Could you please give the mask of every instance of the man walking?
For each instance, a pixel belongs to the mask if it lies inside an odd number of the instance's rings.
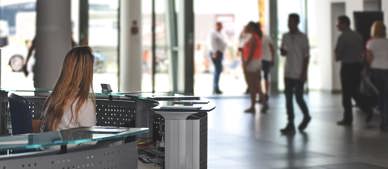
[[[311,119],[308,108],[303,98],[303,94],[304,84],[307,78],[308,71],[309,53],[309,44],[307,36],[299,30],[298,26],[300,19],[298,14],[293,13],[289,15],[288,22],[289,32],[283,35],[281,46],[281,55],[286,57],[285,76],[285,89],[286,103],[288,119],[288,123],[285,128],[280,130],[282,134],[295,134],[294,118],[293,99],[293,95],[296,95],[296,100],[304,116],[302,121],[298,127],[299,131],[304,131],[308,125]]]
[[[221,32],[223,27],[222,23],[221,22],[217,22],[215,26],[215,31],[213,31],[210,35],[210,56],[214,66],[213,88],[213,93],[216,94],[222,94],[222,92],[219,87],[219,81],[221,73],[223,69],[222,63],[223,59],[224,52],[227,46],[225,39]]]
[[[344,110],[343,119],[337,122],[338,125],[349,126],[351,125],[353,120],[352,111],[352,104],[351,100],[352,98],[359,102],[360,97],[358,89],[360,82],[360,73],[362,69],[362,54],[364,50],[363,47],[363,42],[362,38],[360,34],[350,29],[350,19],[346,16],[339,16],[337,22],[337,26],[338,30],[342,32],[337,41],[337,44],[335,50],[336,61],[341,61],[341,68],[340,73],[342,92],[342,102]]]

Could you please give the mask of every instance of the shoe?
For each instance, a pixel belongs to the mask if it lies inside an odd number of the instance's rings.
[[[352,125],[352,121],[350,120],[342,120],[340,121],[339,122],[338,120],[337,125],[344,126],[351,126]]]
[[[285,128],[281,129],[280,130],[281,134],[284,135],[289,135],[293,134],[291,135],[295,134],[295,128],[294,124],[287,124],[287,126]]]
[[[299,131],[304,131],[307,127],[310,121],[311,121],[311,117],[309,116],[305,117],[304,117],[302,121],[298,127]]]
[[[260,112],[261,110],[261,113],[265,114],[267,111],[269,107],[267,103],[264,103],[262,106]]]
[[[255,113],[256,112],[254,107],[251,107],[245,110],[244,111],[244,112],[249,113]]]
[[[222,94],[223,92],[221,90],[217,89],[218,90],[214,90],[213,93],[214,94]]]
[[[269,98],[269,96],[270,95],[266,94],[264,96],[266,102],[268,102]]]

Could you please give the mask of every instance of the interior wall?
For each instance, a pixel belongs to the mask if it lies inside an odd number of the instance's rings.
[[[332,74],[331,65],[331,49],[330,34],[330,19],[329,12],[330,10],[328,1],[309,1],[308,16],[309,14],[308,23],[308,34],[310,45],[310,55],[311,53],[309,71],[310,69],[309,78],[311,80],[313,75],[315,79],[313,81],[316,85],[308,85],[311,86],[316,86],[316,90],[331,90],[331,85],[327,85],[332,83],[331,74]],[[312,67],[316,67],[313,69],[317,69],[320,71],[313,71],[319,73],[319,75],[313,74],[311,72]]]
[[[388,22],[388,1],[386,0],[382,0],[382,5],[381,3],[382,10],[384,13],[384,22],[387,26]]]
[[[363,0],[329,0],[327,1],[309,1],[310,5],[309,6],[309,33],[310,43],[312,51],[312,62],[318,62],[317,67],[319,70],[319,75],[320,85],[318,86],[319,90],[330,91],[335,91],[340,90],[339,76],[339,72],[336,68],[339,63],[334,62],[334,53],[333,53],[336,40],[332,41],[332,27],[331,3],[338,2],[344,2],[346,10],[346,15],[350,17],[353,23],[353,12],[363,10]],[[383,0],[383,9],[388,9],[388,2]],[[388,17],[385,17],[386,22]],[[309,75],[312,76],[317,76],[315,75]],[[352,28],[354,27],[352,23]]]

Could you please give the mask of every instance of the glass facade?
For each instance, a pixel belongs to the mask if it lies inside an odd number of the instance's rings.
[[[33,89],[32,73],[30,73],[26,76],[23,72],[18,72],[23,64],[32,41],[35,35],[36,9],[36,0],[0,0],[0,34],[1,62],[1,88],[24,89]],[[32,72],[32,67],[34,60],[33,58],[26,69],[30,72]]]
[[[194,89],[195,93],[201,95],[209,95],[212,91],[212,76],[213,66],[209,57],[208,36],[213,29],[216,21],[224,22],[224,28],[223,32],[228,42],[228,47],[225,52],[224,69],[221,78],[220,85],[226,95],[242,94],[245,90],[246,86],[242,71],[240,57],[237,53],[238,36],[245,24],[250,21],[257,21],[259,13],[258,0],[230,1],[230,7],[216,6],[224,1],[216,0],[210,2],[203,0],[195,0],[194,5],[195,16],[194,69],[195,74]],[[119,32],[120,26],[119,19],[120,0],[87,0],[87,12],[88,18],[87,35],[86,39],[80,39],[80,25],[80,16],[85,14],[80,11],[81,0],[72,0],[72,10],[71,8],[73,38],[76,43],[82,45],[86,42],[93,48],[96,57],[94,83],[94,89],[99,92],[101,83],[109,83],[114,91],[118,91],[119,59]],[[28,89],[33,89],[32,72],[27,76],[21,72],[16,72],[9,64],[17,67],[24,61],[15,59],[10,62],[11,57],[25,59],[32,40],[35,36],[36,18],[36,0],[0,0],[0,42],[2,55],[1,60],[1,88]],[[168,5],[167,0],[160,1],[156,0],[155,41],[156,46],[155,63],[155,92],[173,91],[172,66],[173,59],[170,57],[171,51],[178,50],[169,44],[169,30],[171,26],[169,20],[171,13],[167,13]],[[142,0],[142,21],[140,26],[142,34],[142,86],[141,91],[152,92],[152,7],[152,0]],[[287,18],[289,13],[298,13],[301,18],[300,28],[304,33],[313,25],[306,22],[307,18],[312,19],[317,16],[308,15],[307,5],[314,5],[314,1],[308,4],[306,0],[278,0],[278,44],[280,44],[282,34],[288,31]],[[284,58],[279,57],[278,62],[278,89],[283,90]],[[316,53],[315,49],[316,43],[315,32],[309,33],[312,57]],[[311,77],[308,84],[310,88],[319,88],[320,81]],[[320,64],[314,58],[310,65],[310,74],[320,70],[315,68]],[[175,2],[175,12],[179,17],[179,1]],[[31,72],[34,62],[33,58],[26,69]],[[206,5],[215,6],[211,10],[202,7]],[[262,27],[269,28],[265,23]]]
[[[118,50],[119,44],[119,0],[112,0],[108,1],[104,0],[89,0],[89,9],[88,13],[89,17],[88,32],[88,44],[93,50],[95,58],[94,73],[94,88],[96,91],[100,91],[100,83],[107,83],[111,85],[113,91],[118,91],[118,58],[119,54]]]
[[[168,57],[168,53],[169,47],[167,44],[167,19],[166,9],[167,1],[161,1],[155,0],[155,30],[156,34],[155,39],[156,50],[155,59],[156,63],[155,68],[155,92],[162,92],[171,91],[171,83],[165,83],[171,81],[169,77],[170,67],[170,61]],[[152,0],[142,0],[142,38],[143,42],[142,67],[142,77],[143,75],[142,84],[142,91],[152,91],[152,58],[153,60],[152,51]]]

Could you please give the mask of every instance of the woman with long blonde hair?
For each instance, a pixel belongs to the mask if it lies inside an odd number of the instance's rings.
[[[379,91],[378,107],[380,111],[382,119],[381,128],[382,131],[388,131],[388,40],[386,36],[386,27],[382,21],[375,21],[372,26],[371,31],[371,39],[367,43],[367,60],[370,66],[371,70],[371,77],[372,81]]]
[[[91,49],[88,47],[77,47],[70,50],[65,57],[61,73],[52,93],[48,98],[45,104],[44,120],[42,129],[52,131],[70,128],[92,126],[96,124],[95,97],[93,93],[92,83],[93,79],[93,68],[94,58]]]

